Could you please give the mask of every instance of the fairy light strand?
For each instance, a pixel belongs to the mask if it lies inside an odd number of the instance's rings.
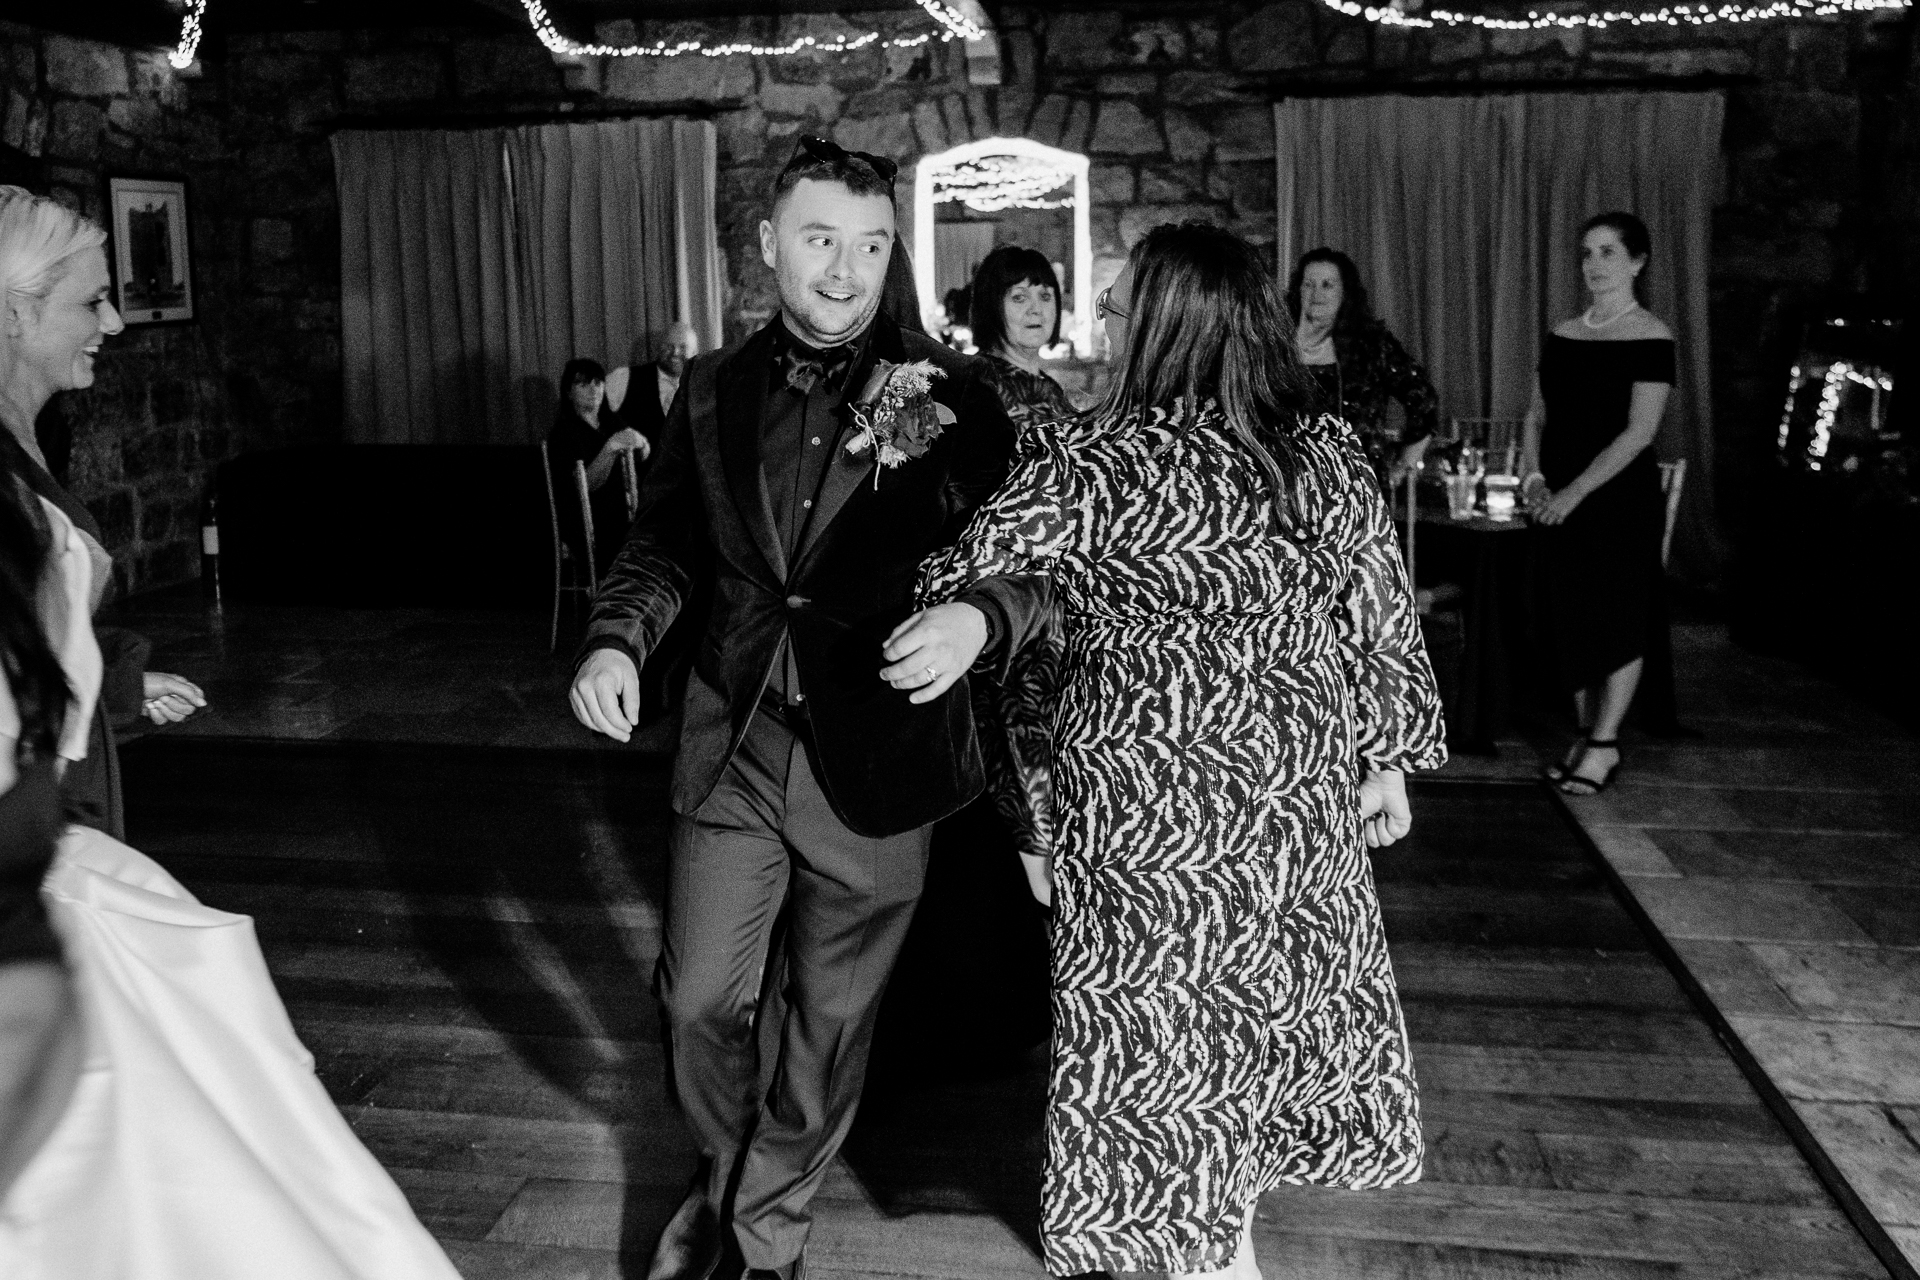
[[[1321,0],[1327,6],[1348,16],[1361,17],[1377,25],[1416,28],[1475,26],[1494,31],[1516,31],[1583,28],[1602,29],[1615,24],[1634,26],[1703,26],[1744,23],[1794,17],[1806,18],[1909,9],[1913,0],[1772,0],[1764,4],[1720,4],[1668,5],[1645,11],[1615,10],[1598,13],[1543,13],[1530,10],[1525,18],[1508,18],[1433,8],[1424,15],[1415,15],[1396,5],[1374,6],[1351,0]]]
[[[1043,210],[1069,208],[1075,203],[1072,196],[1048,198],[1050,194],[1073,181],[1074,171],[1031,156],[995,155],[965,161],[936,177],[933,199],[936,203],[959,201],[976,212],[990,213],[1012,208]]]
[[[180,38],[175,48],[168,55],[169,64],[176,70],[184,70],[194,62],[203,32],[203,20],[208,0],[187,0],[186,10],[182,17]]]
[[[579,57],[648,57],[667,58],[696,54],[707,57],[747,56],[782,57],[808,51],[819,53],[844,53],[875,45],[884,48],[915,48],[935,40],[981,39],[985,29],[938,0],[917,0],[921,8],[941,26],[939,32],[923,32],[908,36],[885,37],[877,30],[855,36],[841,35],[828,40],[803,35],[785,43],[764,44],[744,40],[712,45],[698,39],[625,45],[575,42],[562,34],[554,24],[542,0],[520,0],[536,36],[550,52]]]

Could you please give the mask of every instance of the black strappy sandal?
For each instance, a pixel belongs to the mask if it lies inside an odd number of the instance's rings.
[[[1620,748],[1618,738],[1604,741],[1588,738],[1584,745],[1581,758],[1571,770],[1566,771],[1557,785],[1562,794],[1577,798],[1585,798],[1599,795],[1609,787],[1624,760],[1624,753]],[[1596,748],[1616,750],[1617,758],[1613,765],[1597,780],[1580,775],[1577,770],[1584,761],[1586,752]]]
[[[1564,760],[1552,762],[1539,769],[1539,777],[1551,783],[1557,785],[1566,779],[1578,765],[1589,742],[1584,732],[1568,750],[1572,761]]]

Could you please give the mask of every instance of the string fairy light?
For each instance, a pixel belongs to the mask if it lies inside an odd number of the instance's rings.
[[[649,57],[668,58],[694,54],[708,57],[747,56],[780,57],[810,51],[817,53],[846,53],[877,44],[880,48],[912,48],[926,45],[936,38],[944,42],[956,39],[974,40],[985,37],[985,29],[939,0],[916,0],[922,10],[937,22],[941,30],[906,36],[885,37],[875,29],[856,36],[841,35],[829,40],[804,35],[786,43],[766,44],[743,40],[711,45],[697,39],[647,44],[621,45],[575,42],[558,31],[542,0],[520,0],[536,36],[551,53],[581,57]]]
[[[1760,4],[1727,3],[1666,5],[1650,10],[1612,10],[1595,13],[1545,13],[1531,9],[1524,18],[1509,18],[1435,8],[1422,15],[1409,12],[1405,2],[1376,6],[1352,0],[1321,0],[1329,7],[1348,16],[1362,17],[1379,25],[1418,28],[1473,26],[1496,31],[1593,28],[1602,29],[1615,24],[1634,26],[1703,26],[1744,23],[1785,18],[1829,17],[1841,14],[1909,9],[1913,0],[1773,0]]]
[[[187,0],[186,9],[182,17],[181,34],[175,49],[168,54],[169,64],[177,70],[184,70],[192,64],[197,54],[203,31],[203,20],[208,0]]]
[[[1075,171],[1031,155],[985,155],[961,162],[935,177],[933,200],[937,203],[960,201],[976,212],[990,213],[1012,208],[1035,209],[1059,209],[1073,206],[1073,195],[1049,198],[1049,194],[1074,181]]]

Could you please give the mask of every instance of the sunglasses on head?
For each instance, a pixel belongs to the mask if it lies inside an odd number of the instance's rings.
[[[895,182],[899,169],[897,164],[891,159],[865,152],[849,151],[829,140],[809,135],[799,138],[799,149],[787,167],[804,162],[802,157],[817,161],[836,163],[852,159],[864,162],[884,181],[890,185]]]

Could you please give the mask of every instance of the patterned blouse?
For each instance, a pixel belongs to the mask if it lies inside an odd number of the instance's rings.
[[[1062,386],[1047,374],[1030,372],[1015,365],[998,354],[988,353],[981,357],[980,377],[998,394],[1002,406],[1017,428],[1023,430],[1032,422],[1052,422],[1073,416],[1076,411]]]
[[[1438,427],[1440,401],[1426,370],[1378,319],[1367,319],[1355,330],[1334,332],[1335,363],[1304,366],[1321,397],[1320,409],[1346,419],[1360,439],[1376,472],[1383,475],[1387,464],[1400,448],[1432,435]],[[1385,430],[1388,400],[1399,400],[1405,412],[1406,427],[1397,442]]]

